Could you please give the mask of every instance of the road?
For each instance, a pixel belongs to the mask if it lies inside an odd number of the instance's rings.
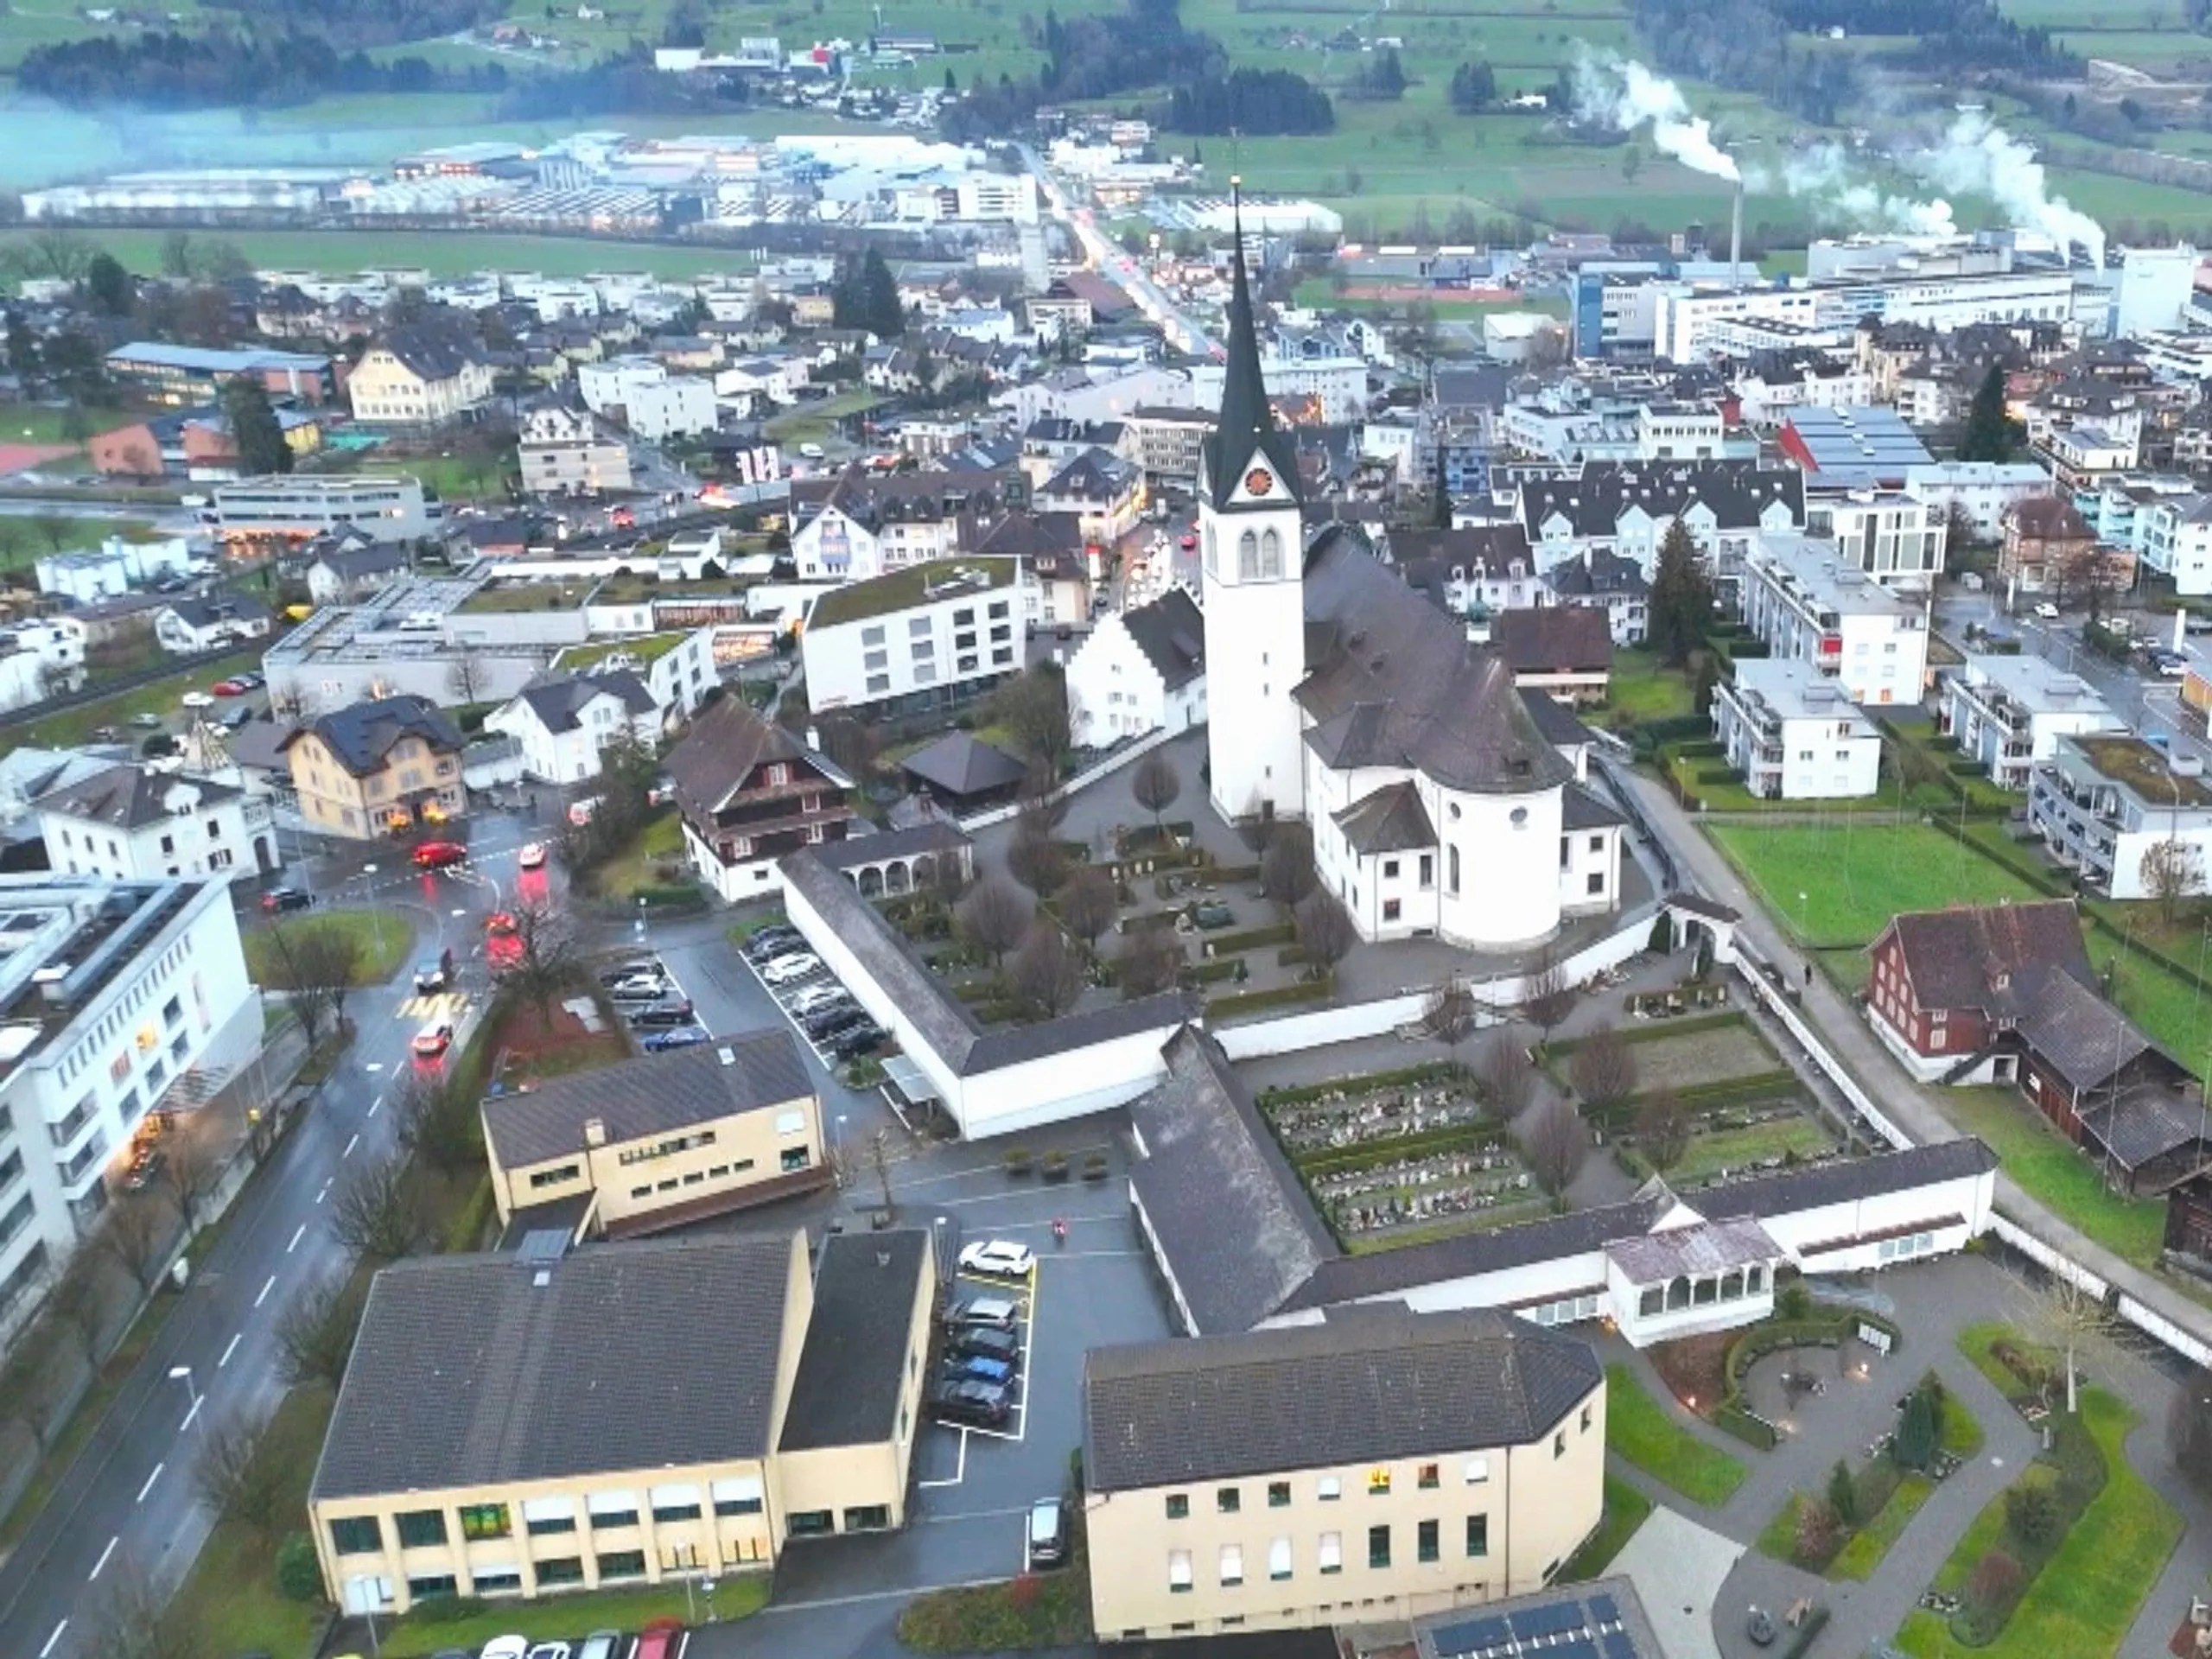
[[[1071,204],[1060,185],[1032,148],[1020,146],[1025,162],[1037,179],[1049,212],[1069,230],[1092,267],[1125,289],[1144,314],[1162,328],[1171,344],[1195,356],[1211,358],[1220,355],[1220,350],[1197,322],[1150,279],[1139,264],[1096,226],[1090,209]]]
[[[413,995],[408,967],[391,985],[355,993],[347,1009],[359,1031],[352,1055],[233,1204],[220,1236],[146,1357],[120,1391],[25,1539],[0,1569],[0,1652],[13,1659],[97,1659],[92,1639],[105,1587],[136,1572],[166,1589],[180,1582],[210,1530],[193,1493],[192,1469],[210,1423],[272,1409],[284,1391],[276,1370],[277,1324],[300,1293],[348,1265],[327,1224],[332,1192],[347,1173],[386,1154],[397,1141],[391,1096],[414,1064],[407,1046],[422,1019],[404,1006]],[[516,882],[515,851],[531,830],[520,820],[489,815],[473,824],[471,868],[451,875],[419,875],[397,862],[345,884],[344,902],[372,902],[396,925],[412,925],[423,957],[432,938],[454,949],[465,990],[482,991],[482,918]]]

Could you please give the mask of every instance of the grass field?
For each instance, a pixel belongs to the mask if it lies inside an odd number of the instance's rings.
[[[1652,652],[1626,648],[1615,652],[1608,697],[1602,717],[1610,727],[1620,715],[1635,723],[1686,716],[1694,712],[1693,691],[1688,678],[1681,671],[1663,666]]]
[[[1769,912],[1799,939],[1820,948],[1865,945],[1896,913],[1962,903],[1991,903],[2039,897],[2024,880],[1971,852],[1964,844],[1922,824],[1854,824],[1847,816],[1834,824],[1707,824],[1707,833],[1758,893]]]
[[[1713,1507],[1726,1503],[1747,1476],[1746,1467],[1734,1457],[1710,1446],[1674,1421],[1624,1364],[1607,1366],[1606,1439],[1609,1450],[1694,1503]]]
[[[274,989],[289,988],[289,980],[279,946],[279,935],[288,943],[316,932],[334,931],[352,941],[359,953],[352,982],[356,986],[380,985],[390,980],[407,958],[413,941],[413,926],[404,916],[378,910],[322,909],[275,925],[248,929],[241,936],[249,972],[256,983]]]
[[[105,726],[118,728],[135,743],[144,735],[129,724],[134,715],[150,714],[162,716],[173,730],[179,725],[180,699],[188,691],[205,689],[229,675],[259,669],[264,649],[257,645],[217,658],[193,671],[157,680],[142,687],[38,719],[25,726],[10,728],[0,747],[20,744],[48,747],[73,747],[92,741],[94,729]]]
[[[1836,1144],[1835,1137],[1811,1116],[1798,1116],[1740,1128],[1694,1135],[1680,1162],[1668,1172],[1668,1179],[1680,1185],[1692,1185],[1726,1169],[1743,1171],[1770,1158],[1792,1154],[1802,1159],[1829,1150]]]
[[[1936,1090],[1934,1098],[1954,1123],[1984,1140],[1999,1154],[2004,1170],[2028,1193],[2093,1240],[2143,1268],[2155,1265],[2162,1248],[2164,1209],[2158,1200],[2129,1200],[2108,1192],[2095,1165],[2044,1122],[2023,1096],[2007,1086]]]

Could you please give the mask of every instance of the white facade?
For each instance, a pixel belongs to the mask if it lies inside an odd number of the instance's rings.
[[[1118,613],[1104,615],[1066,664],[1065,676],[1073,741],[1078,747],[1105,747],[1121,741],[1164,728],[1172,733],[1185,731],[1207,721],[1207,677],[1203,670],[1179,686],[1170,690],[1159,669],[1136,642]]]
[[[919,597],[917,602],[836,621],[810,620],[800,639],[810,707],[817,714],[918,696],[953,701],[1023,667],[1031,620],[1020,582],[1010,576],[989,587],[949,582],[934,596]],[[969,566],[1011,565],[1014,562],[963,559],[946,572]]]
[[[800,582],[863,581],[918,563],[947,557],[958,550],[960,524],[955,514],[930,518],[892,519],[874,529],[834,505],[826,506],[793,536],[791,552]]]
[[[1269,397],[1317,401],[1320,421],[1333,423],[1357,423],[1364,417],[1368,404],[1368,364],[1357,356],[1326,358],[1266,358],[1261,365],[1264,385]],[[1191,370],[1191,387],[1195,401],[1200,407],[1217,408],[1222,399],[1224,369],[1220,364],[1200,364]]]
[[[192,562],[187,541],[181,536],[140,542],[110,535],[97,550],[48,556],[37,560],[34,569],[40,592],[88,604],[119,595],[167,576],[188,575]]]
[[[35,804],[37,821],[53,871],[122,880],[149,880],[167,878],[207,878],[220,881],[265,874],[282,867],[269,801],[177,772],[149,779],[165,816],[130,827],[69,810],[68,801],[79,790],[63,790]]]
[[[257,1053],[263,1023],[259,995],[249,982],[228,891],[221,882],[162,881],[123,887],[94,878],[48,874],[0,876],[0,907],[10,912],[12,950],[0,963],[0,1325],[18,1323],[45,1275],[58,1268],[107,1201],[106,1175],[149,1111],[168,1105],[178,1080],[195,1072],[205,1084],[218,1084]]]
[[[1906,491],[1945,512],[1955,504],[1963,509],[1978,540],[1993,543],[2001,538],[2005,512],[2019,501],[2051,493],[2050,474],[2034,462],[2007,463],[1951,461],[1908,467],[1904,475]]]
[[[1749,319],[1815,328],[1853,326],[1869,315],[1891,322],[1912,322],[1943,334],[1975,323],[2028,321],[2072,321],[2075,315],[2075,281],[2069,270],[2018,270],[1949,276],[1910,277],[1738,290],[1696,288],[1686,283],[1658,284],[1655,316],[1655,353],[1680,364],[1701,360],[1717,349],[1716,329],[1732,320]]]
[[[579,365],[576,372],[579,394],[591,413],[604,417],[612,410],[628,409],[635,395],[644,388],[662,384],[670,378],[664,366],[652,359],[638,356],[625,356]]]
[[[1733,681],[1725,678],[1715,684],[1711,716],[1730,767],[1742,774],[1751,794],[1766,798],[1826,799],[1869,798],[1878,791],[1881,736],[1877,728],[1844,696],[1841,687],[1803,661],[1747,658],[1736,664]]]
[[[518,696],[486,716],[485,728],[513,736],[521,746],[524,775],[548,782],[569,783],[599,777],[602,748],[624,734],[649,747],[657,741],[662,727],[663,710],[656,708],[632,714],[620,696],[606,691],[576,709],[575,726],[550,727],[528,700]]]
[[[1840,558],[1880,582],[1906,588],[1925,589],[1944,569],[1948,539],[1948,514],[1943,508],[1912,493],[1866,488],[1834,493],[1808,492],[1806,503],[1807,535],[1834,541]]]
[[[2139,550],[2145,564],[2172,580],[2177,595],[2199,596],[2212,593],[2212,495],[2162,499],[2139,513],[2141,533]]]
[[[293,474],[251,479],[218,485],[213,492],[214,527],[225,537],[275,537],[299,540],[347,527],[358,528],[378,541],[411,540],[434,533],[442,524],[442,506],[427,503],[419,480],[409,476]]]
[[[652,442],[715,431],[719,422],[713,382],[701,377],[671,377],[660,382],[634,387],[625,407],[627,424],[632,433]]]
[[[85,668],[87,631],[85,624],[72,616],[29,619],[0,630],[0,710],[23,707],[80,684]]]
[[[2088,683],[2040,657],[1968,654],[1961,667],[1942,676],[1939,715],[1940,727],[2002,787],[2025,790],[2035,764],[2051,759],[2060,737],[2121,730],[2123,725],[2102,697]]]
[[[2153,895],[2144,868],[2147,855],[2170,839],[2179,845],[2196,893],[2202,893],[2212,880],[2212,794],[2200,770],[2183,776],[2163,754],[2139,739],[2116,736],[2101,738],[2061,737],[2049,761],[2036,766],[2030,777],[2029,819],[2055,859],[2075,872],[2082,884],[2114,900],[2141,899]]]
[[[1280,818],[1304,817],[1305,758],[1301,715],[1291,692],[1305,671],[1305,615],[1301,571],[1302,528],[1299,505],[1284,481],[1275,478],[1263,450],[1254,452],[1227,503],[1202,499],[1199,512],[1209,711],[1210,797],[1216,813],[1232,822],[1267,810]],[[1249,486],[1262,481],[1266,492],[1255,495]]]
[[[1745,563],[1738,594],[1743,620],[1777,658],[1797,658],[1840,680],[1850,702],[1866,705],[1918,702],[1923,692],[1928,637],[1926,603],[1894,594],[1855,568],[1839,563],[1834,544],[1798,535],[1765,535]]]

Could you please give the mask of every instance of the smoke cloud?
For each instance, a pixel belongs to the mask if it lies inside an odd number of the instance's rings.
[[[2075,241],[2084,245],[2101,264],[2106,238],[2101,225],[2048,189],[2045,170],[2029,145],[2006,134],[1980,111],[1960,113],[1936,145],[1904,152],[1898,159],[1910,171],[1947,191],[1982,194],[1995,201],[2016,226],[2040,230],[2063,247]]]
[[[1613,55],[1592,54],[1578,60],[1573,80],[1576,116],[1628,132],[1649,124],[1656,149],[1692,169],[1732,182],[1742,178],[1737,162],[1713,141],[1710,121],[1693,115],[1677,84],[1639,63]]]
[[[1781,194],[1811,203],[1824,220],[1857,229],[1897,232],[1925,235],[1952,235],[1958,230],[1950,204],[1941,198],[1926,200],[1885,191],[1859,175],[1841,147],[1826,143],[1796,151],[1776,170],[1759,167],[1748,175],[1752,189]]]

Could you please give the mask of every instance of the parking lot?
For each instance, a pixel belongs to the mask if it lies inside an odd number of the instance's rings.
[[[860,1011],[858,1003],[828,969],[787,930],[778,932],[765,929],[757,936],[759,955],[741,950],[738,954],[796,1035],[825,1070],[832,1071],[863,1053],[877,1053],[888,1038]],[[772,941],[788,933],[792,942],[787,949],[774,949]]]

